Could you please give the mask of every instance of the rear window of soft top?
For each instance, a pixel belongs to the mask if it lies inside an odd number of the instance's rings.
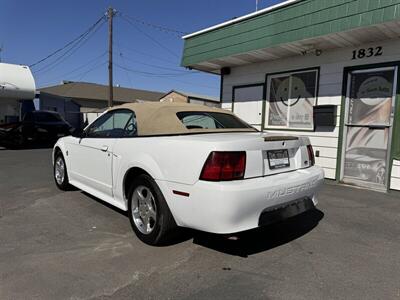
[[[188,111],[189,112],[178,112],[177,116],[181,122],[185,125],[187,129],[247,129],[254,129],[253,128],[238,118],[233,115],[229,114],[222,113],[216,112],[202,112],[196,111],[192,112]]]

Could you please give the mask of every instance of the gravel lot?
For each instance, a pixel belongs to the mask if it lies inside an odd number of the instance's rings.
[[[0,150],[0,299],[179,299],[183,298],[198,299],[218,298],[245,299],[400,299],[400,193],[384,194],[327,183],[319,195],[320,204],[317,209],[282,223],[244,233],[232,238],[197,232],[191,232],[175,245],[160,248],[147,246],[139,241],[131,230],[128,218],[125,214],[80,191],[64,192],[57,190],[53,181],[50,149],[16,151]]]

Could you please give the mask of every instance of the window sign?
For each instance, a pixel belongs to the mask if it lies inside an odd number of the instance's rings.
[[[284,76],[282,77],[271,78],[270,88],[269,99],[269,106],[268,121],[269,119],[268,125],[273,126],[282,126],[287,127],[288,106],[289,92],[289,87],[290,77]]]
[[[351,88],[350,92],[348,122],[349,124],[368,125],[390,125],[390,121],[392,105],[394,70],[387,70],[389,71],[384,71],[365,73],[361,73],[351,77]]]
[[[310,130],[314,129],[313,118],[313,107],[315,104],[317,88],[317,82],[318,70],[311,70],[275,75],[268,77],[267,88],[266,123],[266,127],[275,128],[305,129]]]

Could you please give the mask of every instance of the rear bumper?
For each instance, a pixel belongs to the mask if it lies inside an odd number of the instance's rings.
[[[314,209],[315,205],[312,199],[305,197],[307,198],[298,199],[272,207],[265,209],[261,214],[259,220],[259,226],[265,226],[297,215],[309,210]]]
[[[265,220],[260,223],[262,213],[274,208],[279,208],[295,200],[310,199],[314,205],[318,204],[315,193],[324,181],[324,172],[320,167],[314,166],[309,168],[264,177],[228,182],[213,182],[199,181],[193,185],[184,185],[162,181],[158,182],[178,225],[209,232],[224,234],[233,233],[248,230],[265,224]],[[189,197],[174,195],[171,190],[183,191],[189,193]]]

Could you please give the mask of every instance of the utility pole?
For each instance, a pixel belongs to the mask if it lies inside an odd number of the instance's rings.
[[[113,17],[115,13],[114,9],[110,6],[108,9],[107,13],[108,21],[108,28],[109,48],[108,52],[109,54],[108,68],[109,74],[109,93],[108,106],[111,107],[113,106],[113,54]]]

